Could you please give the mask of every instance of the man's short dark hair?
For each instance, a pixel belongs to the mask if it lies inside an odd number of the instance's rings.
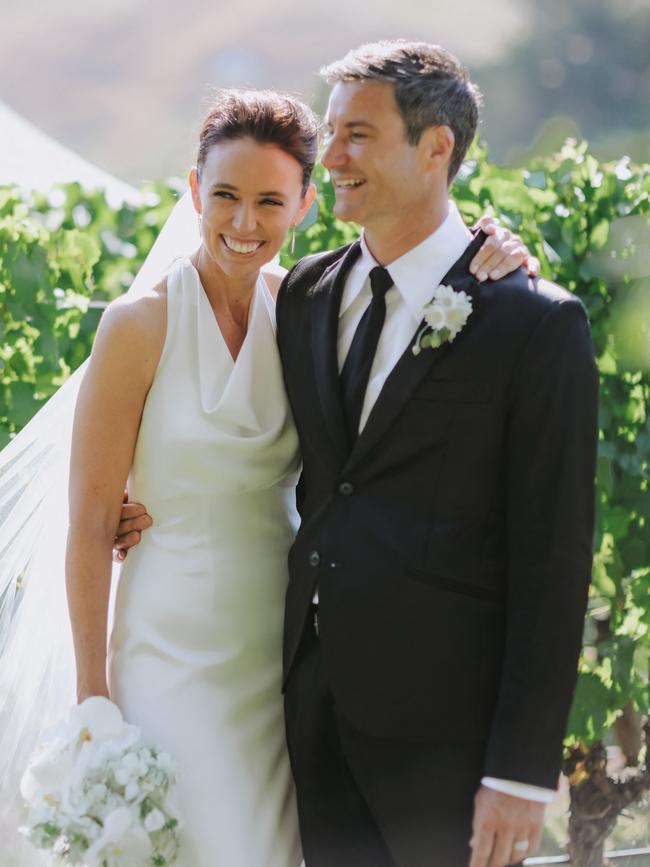
[[[394,40],[365,44],[349,52],[344,58],[321,69],[321,74],[329,84],[373,80],[388,82],[394,84],[396,101],[405,124],[407,139],[411,145],[417,145],[425,128],[445,124],[454,132],[455,142],[448,173],[448,180],[450,184],[458,172],[476,133],[481,96],[480,91],[469,79],[467,70],[456,57],[441,47],[429,43]]]

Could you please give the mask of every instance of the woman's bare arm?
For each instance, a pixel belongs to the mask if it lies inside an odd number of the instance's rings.
[[[79,393],[73,429],[70,477],[70,519],[66,564],[66,582],[77,669],[77,695],[79,702],[91,695],[108,695],[106,670],[107,621],[111,571],[111,552],[122,506],[123,492],[131,465],[145,399],[153,378],[163,346],[166,324],[166,298],[162,284],[156,291],[135,301],[125,298],[111,304],[102,318],[87,371]]]

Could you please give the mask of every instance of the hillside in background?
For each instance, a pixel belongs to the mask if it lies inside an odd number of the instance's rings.
[[[435,4],[428,0],[364,0],[355,4],[341,0],[272,0],[238,0],[228,3],[205,0],[104,0],[82,3],[77,0],[58,0],[53,5],[31,0],[0,0],[0,57],[0,98],[48,133],[102,167],[133,182],[183,172],[192,159],[196,131],[210,87],[235,85],[266,86],[300,92],[323,108],[324,90],[315,73],[319,66],[343,54],[349,48],[364,41],[399,36],[443,43],[470,64],[495,61],[520,34],[523,25],[514,0],[498,0],[487,13],[482,0],[438,0]],[[468,20],[481,20],[480,27],[468,27]]]
[[[238,0],[231,2],[156,0],[58,0],[53,5],[31,0],[0,0],[0,98],[41,129],[103,168],[132,182],[184,173],[192,160],[199,121],[211,87],[233,85],[266,86],[299,92],[322,111],[327,91],[315,74],[319,66],[363,41],[399,36],[441,43],[461,56],[485,94],[482,132],[496,161],[511,164],[554,149],[567,134],[587,135],[596,153],[609,159],[624,152],[644,161],[650,151],[650,63],[650,5],[647,0],[548,0],[543,5],[530,0],[462,0],[359,0],[356,4],[339,0]]]

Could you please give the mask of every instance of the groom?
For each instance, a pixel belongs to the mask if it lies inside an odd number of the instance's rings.
[[[499,867],[524,860],[539,844],[545,806],[556,785],[575,678],[591,566],[596,438],[597,376],[585,311],[577,299],[546,281],[533,281],[521,270],[500,281],[479,284],[466,268],[485,237],[472,238],[448,203],[448,190],[476,133],[479,97],[458,60],[437,46],[402,41],[362,46],[323,71],[332,89],[327,115],[327,145],[323,159],[336,191],[335,215],[364,227],[361,242],[303,260],[286,277],[277,302],[278,338],[287,389],[302,447],[301,527],[290,555],[284,646],[286,723],[307,867]],[[437,296],[432,325],[422,333],[423,308]]]

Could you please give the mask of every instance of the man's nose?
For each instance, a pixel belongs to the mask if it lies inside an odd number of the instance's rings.
[[[332,136],[327,143],[321,157],[322,165],[328,170],[342,166],[347,162],[348,158],[344,144],[336,136]]]

